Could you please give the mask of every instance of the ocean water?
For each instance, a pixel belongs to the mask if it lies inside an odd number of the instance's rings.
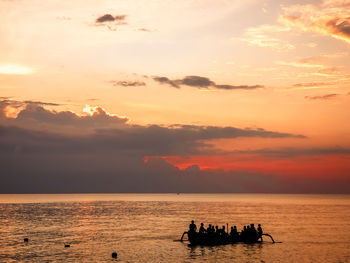
[[[0,262],[350,262],[350,195],[272,195],[250,194],[79,194],[70,195],[0,195]],[[265,232],[271,234],[278,243],[273,244],[266,238],[263,244],[239,244],[210,247],[189,247],[186,242],[175,242],[187,228],[192,218],[199,226],[200,222],[218,225],[235,225],[239,228],[250,223],[261,224]],[[114,259],[110,256],[115,250],[118,254],[118,258]],[[25,237],[30,238],[28,243],[22,242]],[[64,244],[70,244],[70,248],[65,248]]]

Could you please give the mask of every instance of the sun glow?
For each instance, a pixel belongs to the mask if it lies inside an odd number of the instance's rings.
[[[86,104],[84,108],[83,107],[83,112],[82,116],[89,116],[102,115],[100,114],[105,115],[113,117],[117,117],[123,119],[127,119],[129,118],[125,116],[121,116],[114,114],[110,113],[103,108],[99,106],[91,106],[87,104]]]
[[[0,65],[0,74],[17,75],[26,75],[34,73],[32,72],[34,71],[30,68],[24,66],[11,64],[6,64],[8,65]]]
[[[5,116],[7,117],[5,118],[17,118],[18,115],[22,109],[21,107],[16,107],[6,106],[3,111]]]
[[[98,106],[91,106],[87,104],[86,104],[84,108],[83,109],[84,116],[92,116],[96,114],[99,114],[100,113],[102,108]]]

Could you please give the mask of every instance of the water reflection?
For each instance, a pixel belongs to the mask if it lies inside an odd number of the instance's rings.
[[[205,196],[204,201],[198,201],[199,197],[190,196],[187,201],[170,201],[174,196],[160,195],[165,201],[132,201],[120,200],[108,201],[104,195],[101,199],[92,200],[90,195],[86,196],[82,195],[67,201],[67,197],[50,197],[50,202],[44,199],[35,202],[7,203],[2,200],[0,206],[0,262],[79,262],[83,260],[87,262],[111,262],[111,252],[118,251],[118,262],[198,262],[207,261],[228,262],[306,262],[310,261],[319,262],[346,262],[350,253],[350,238],[343,233],[350,233],[350,205],[349,198],[318,196],[314,198],[280,196],[280,201],[270,196],[265,201],[261,195],[230,195],[220,199],[221,195],[216,196],[213,201],[208,201]],[[217,225],[234,224],[240,227],[252,223],[262,223],[265,230],[284,243],[281,244],[240,244],[212,247],[189,247],[183,243],[172,241],[179,238],[191,219],[198,221]],[[72,244],[68,250],[63,247],[65,243]],[[23,242],[24,237],[30,238],[28,243]],[[130,199],[139,199],[140,195],[132,198],[129,194]],[[110,199],[121,198],[108,195]],[[31,195],[28,200],[34,201]],[[64,199],[64,203],[57,201]]]

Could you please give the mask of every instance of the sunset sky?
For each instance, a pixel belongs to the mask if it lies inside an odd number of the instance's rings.
[[[259,192],[314,193],[350,193],[350,0],[298,1],[172,0],[46,1],[0,0],[0,193],[85,192]]]

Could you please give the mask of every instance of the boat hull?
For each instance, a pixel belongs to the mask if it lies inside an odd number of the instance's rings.
[[[195,233],[188,233],[188,239],[190,243],[191,246],[198,246],[196,245],[205,246],[212,246],[223,245],[239,243],[247,243],[252,244],[261,242],[257,236],[251,237],[245,237],[243,238],[239,236],[234,237],[227,235],[219,235],[221,236],[203,234]]]

